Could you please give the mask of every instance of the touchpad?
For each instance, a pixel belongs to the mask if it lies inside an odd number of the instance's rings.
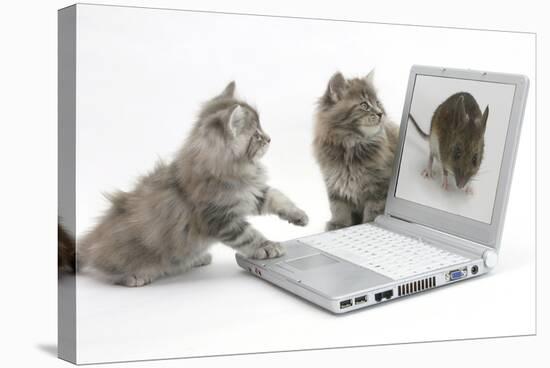
[[[338,263],[338,261],[323,254],[317,254],[297,259],[285,262],[289,265],[295,268],[303,271],[335,263]]]

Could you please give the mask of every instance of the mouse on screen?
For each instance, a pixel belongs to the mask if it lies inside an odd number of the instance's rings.
[[[466,92],[460,92],[452,95],[439,105],[432,116],[430,130],[428,134],[420,128],[413,116],[409,114],[410,119],[418,132],[424,139],[429,141],[430,149],[427,168],[422,171],[422,175],[427,178],[433,178],[434,174],[433,167],[434,159],[438,160],[441,165],[443,176],[442,189],[449,190],[448,176],[450,172],[454,176],[456,187],[470,194],[474,193],[470,183],[478,172],[483,158],[485,141],[484,137],[489,113],[489,106],[487,106],[482,114],[478,104],[474,97]]]

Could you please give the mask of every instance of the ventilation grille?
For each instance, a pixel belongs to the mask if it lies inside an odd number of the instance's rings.
[[[435,276],[429,278],[418,280],[411,282],[398,286],[398,296],[403,296],[408,295],[422,291],[432,288],[436,287],[436,280]]]

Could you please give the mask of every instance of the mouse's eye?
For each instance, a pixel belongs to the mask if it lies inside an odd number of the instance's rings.
[[[452,151],[453,159],[456,160],[460,159],[460,158],[462,154],[460,147],[456,146],[455,146]]]
[[[476,154],[474,154],[472,158],[472,162],[473,166],[477,166],[478,160],[478,155]]]
[[[360,103],[360,107],[365,110],[369,110],[369,106],[367,102],[364,101]]]

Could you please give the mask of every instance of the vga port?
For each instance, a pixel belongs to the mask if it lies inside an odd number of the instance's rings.
[[[447,273],[446,276],[447,281],[455,281],[463,278],[467,276],[467,268],[465,267],[461,269],[452,270]]]

